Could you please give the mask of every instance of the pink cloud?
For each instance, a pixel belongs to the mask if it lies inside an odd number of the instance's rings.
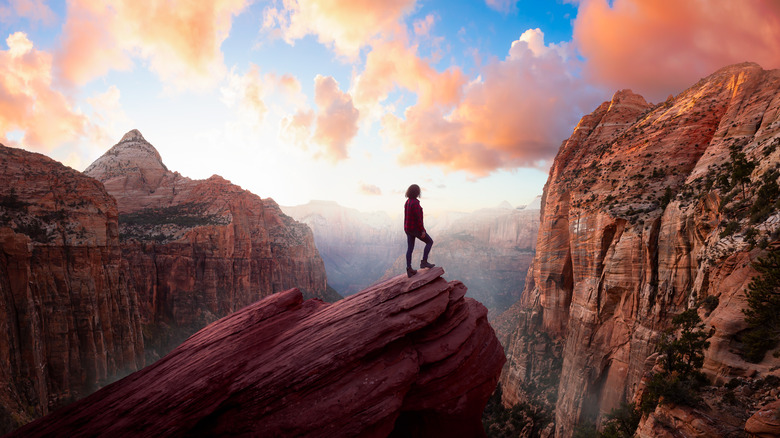
[[[361,182],[359,186],[359,193],[366,195],[373,196],[377,196],[382,194],[381,189],[375,185],[365,183]]]
[[[556,152],[561,142],[568,137],[579,118],[601,102],[601,94],[572,73],[582,67],[569,45],[545,45],[542,31],[537,29],[526,31],[511,47],[505,59],[491,62],[484,67],[480,79],[464,86],[459,99],[449,105],[430,105],[423,102],[409,108],[404,112],[404,119],[388,114],[383,120],[383,131],[390,144],[401,145],[400,162],[404,164],[434,164],[449,170],[464,170],[476,176],[484,176],[498,169],[522,167],[545,167]]]
[[[65,79],[77,84],[83,84],[113,69],[129,69],[132,65],[131,57],[139,57],[148,61],[150,68],[163,80],[177,88],[203,88],[214,85],[226,72],[220,47],[229,34],[233,16],[238,14],[246,7],[248,0],[220,0],[204,2],[172,1],[148,3],[131,0],[72,0],[68,5],[67,17],[63,29],[63,44],[57,55],[56,62]]]
[[[694,0],[685,1],[669,0],[642,1],[638,0],[614,0],[611,7],[606,0],[581,0],[574,25],[573,40],[587,61],[585,69],[591,80],[604,84],[613,89],[630,88],[654,101],[665,99],[668,94],[677,92],[726,65],[748,61],[756,62],[769,69],[780,67],[780,2],[773,0],[720,1]]]
[[[320,42],[333,47],[338,54],[354,59],[362,47],[368,44],[375,36],[395,34],[402,31],[400,19],[413,10],[416,0],[284,0],[281,7],[268,7],[264,12],[264,29],[271,31],[277,31],[279,35],[291,44],[307,35],[316,35]]]
[[[429,35],[430,31],[434,24],[435,20],[434,16],[431,14],[429,14],[423,19],[414,20],[413,27],[415,35],[420,36],[425,36]]]
[[[516,4],[518,0],[485,0],[485,3],[491,8],[497,11],[505,13],[512,11]]]
[[[52,24],[55,20],[56,16],[52,10],[47,6],[43,0],[10,0],[7,5],[0,5],[0,21],[11,21],[12,17],[23,17],[33,21],[39,21],[46,25]]]
[[[0,135],[7,138],[3,141],[10,144],[7,137],[10,132],[17,131],[24,132],[18,145],[41,152],[49,152],[62,143],[74,140],[84,134],[88,126],[87,118],[75,108],[65,95],[53,88],[52,59],[50,54],[35,49],[32,43],[23,32],[16,32],[6,39],[8,50],[0,51]]]
[[[347,146],[357,133],[358,129],[357,123],[359,118],[359,112],[355,107],[349,94],[343,92],[339,89],[338,84],[332,77],[324,77],[318,74],[315,78],[315,101],[319,109],[316,120],[316,128],[314,134],[314,141],[326,148],[322,152],[325,158],[335,161],[347,158]]]
[[[462,87],[466,83],[466,79],[459,68],[453,67],[443,72],[439,72],[417,54],[417,46],[408,47],[403,41],[378,41],[373,44],[371,52],[367,54],[364,70],[354,79],[353,92],[358,106],[372,105],[385,100],[390,92],[397,87],[412,91],[417,95],[418,104],[425,107],[436,105],[452,105],[460,99]]]

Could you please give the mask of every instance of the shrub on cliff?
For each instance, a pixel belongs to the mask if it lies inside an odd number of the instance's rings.
[[[674,317],[672,321],[673,327],[664,334],[656,349],[661,353],[661,371],[653,375],[642,398],[640,406],[643,412],[650,412],[660,403],[667,403],[689,405],[695,405],[699,402],[698,390],[707,383],[706,377],[698,370],[703,366],[704,358],[704,350],[709,347],[708,333],[703,330],[703,325],[696,309],[692,308]]]
[[[759,273],[750,283],[746,292],[748,308],[743,310],[745,320],[749,327],[747,333],[743,336],[744,350],[744,356],[748,361],[757,363],[762,361],[766,352],[775,347],[780,339],[780,248],[776,247],[763,258],[759,258],[753,266]]]

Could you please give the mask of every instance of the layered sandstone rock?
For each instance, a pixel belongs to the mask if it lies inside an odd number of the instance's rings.
[[[142,333],[136,296],[127,289],[122,270],[116,203],[99,182],[44,156],[0,145],[0,364],[0,435],[63,405],[86,395],[105,384],[144,365]]]
[[[448,282],[441,278],[443,269],[426,270],[411,280],[402,275],[331,305],[317,300],[303,301],[301,293],[294,289],[268,297],[206,327],[160,361],[64,409],[27,426],[11,436],[91,435],[252,436],[340,437],[427,436],[482,436],[481,413],[495,385],[505,356],[486,319],[486,308],[465,296],[466,289],[461,282]]]
[[[405,238],[402,230],[403,224],[393,220],[383,212],[367,213],[344,207],[329,201],[312,201],[307,204],[281,208],[284,212],[299,221],[306,224],[312,229],[318,250],[324,262],[329,284],[342,295],[351,295],[365,288],[381,277],[396,258],[400,250],[405,244]]]
[[[717,305],[711,313],[699,311],[713,334],[703,370],[716,382],[742,375],[776,373],[780,361],[769,353],[761,364],[749,364],[740,357],[737,337],[746,326],[740,312],[745,306],[743,291],[755,272],[750,265],[762,252],[754,243],[777,240],[780,217],[774,203],[769,213],[750,223],[749,212],[763,180],[777,178],[772,172],[780,161],[780,71],[765,71],[753,63],[724,68],[677,96],[655,107],[629,91],[622,91],[581,120],[571,137],[563,143],[552,167],[545,190],[536,255],[521,300],[508,351],[508,364],[501,378],[505,403],[512,404],[530,397],[527,389],[545,377],[552,377],[544,391],[554,395],[556,436],[569,437],[578,423],[596,421],[622,401],[630,400],[653,363],[647,363],[661,332],[669,327],[673,316],[705,300]],[[729,177],[730,147],[734,147],[756,165],[744,187],[726,187],[719,182]]]
[[[272,199],[262,199],[216,175],[204,180],[193,180],[168,170],[157,151],[137,130],[133,130],[85,170],[86,174],[102,182],[108,192],[117,199],[122,252],[129,288],[138,296],[150,360],[168,351],[200,328],[263,297],[297,286],[306,296],[334,300],[339,298],[327,294],[325,270],[314,243],[310,229],[286,216]]]
[[[492,321],[519,299],[528,269],[534,257],[539,223],[539,209],[513,209],[509,205],[495,208],[485,209],[462,215],[443,224],[435,224],[430,231],[435,243],[430,256],[431,261],[444,268],[470,285],[470,296],[478,300],[489,309],[489,317]],[[396,251],[396,257],[392,267],[385,272],[384,279],[405,271],[405,241]],[[424,243],[417,240],[412,260],[413,267],[419,267]]]

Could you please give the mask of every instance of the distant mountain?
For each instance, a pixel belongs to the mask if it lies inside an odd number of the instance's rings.
[[[446,221],[439,220],[434,226],[428,228],[435,242],[429,260],[444,268],[448,275],[458,278],[469,284],[469,295],[484,304],[488,309],[491,320],[518,300],[523,289],[527,272],[535,253],[540,210],[518,210],[503,202],[500,206],[450,216]],[[405,270],[405,242],[400,253],[382,278],[389,278]],[[413,267],[418,268],[424,243],[417,241],[412,259]]]
[[[328,284],[341,294],[347,296],[358,292],[371,284],[381,277],[401,251],[405,251],[405,242],[402,219],[393,219],[384,212],[367,213],[341,206],[331,201],[312,201],[307,204],[281,208],[286,214],[307,225],[312,229],[315,243],[323,260],[328,277]]]

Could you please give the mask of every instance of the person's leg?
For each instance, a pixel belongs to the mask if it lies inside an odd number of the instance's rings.
[[[415,244],[415,236],[408,234],[407,235],[407,251],[406,256],[407,268],[411,268],[411,259]]]
[[[421,263],[421,268],[429,267],[433,267],[433,264],[428,263],[428,258],[431,248],[433,244],[433,240],[427,232],[425,238],[420,240],[426,243],[423,253],[423,257]]]

